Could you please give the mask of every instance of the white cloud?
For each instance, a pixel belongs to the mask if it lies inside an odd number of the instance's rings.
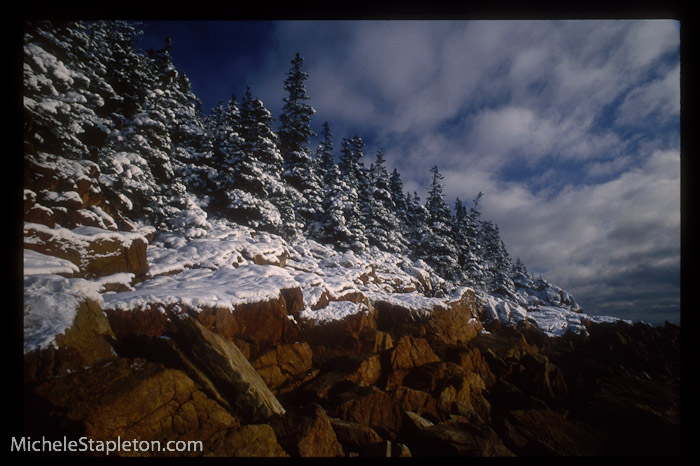
[[[680,65],[677,65],[663,76],[650,82],[634,88],[626,97],[618,109],[616,125],[649,125],[649,118],[655,116],[654,122],[665,123],[669,118],[680,115]]]

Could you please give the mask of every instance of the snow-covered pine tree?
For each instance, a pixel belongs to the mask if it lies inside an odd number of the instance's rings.
[[[515,287],[510,276],[512,268],[512,264],[509,255],[501,238],[498,226],[494,223],[490,221],[481,221],[481,242],[483,249],[483,260],[484,268],[483,281],[487,291],[496,294],[506,297],[514,294]]]
[[[461,229],[463,233],[463,240],[467,247],[463,248],[464,258],[464,262],[462,266],[463,274],[466,282],[471,285],[477,287],[484,288],[483,253],[480,241],[480,218],[481,214],[479,205],[482,195],[481,191],[473,201],[473,205],[463,217],[461,221]]]
[[[369,184],[369,198],[366,204],[368,209],[365,216],[365,222],[367,238],[370,246],[375,246],[381,250],[396,253],[402,252],[407,247],[401,231],[401,226],[395,212],[396,208],[391,192],[390,179],[385,164],[384,154],[380,149],[376,155],[375,162],[371,165],[368,178]]]
[[[232,95],[227,103],[221,102],[214,106],[207,118],[207,126],[211,135],[212,143],[211,170],[208,174],[206,191],[210,199],[209,204],[209,211],[216,216],[223,216],[228,204],[227,193],[232,187],[234,177],[234,161],[244,157],[242,153],[244,141],[241,135],[241,118],[236,96]]]
[[[175,175],[171,158],[173,146],[170,136],[170,120],[163,101],[165,91],[176,74],[166,48],[159,53],[151,51],[148,55],[136,50],[135,41],[139,35],[128,23],[101,21],[90,24],[91,34],[99,39],[93,62],[102,62],[107,71],[106,78],[121,98],[108,101],[113,129],[98,150],[97,160],[102,174],[100,180],[106,197],[123,218],[142,221],[167,229],[171,218],[170,207],[182,206],[181,197],[184,193],[184,186],[173,181]]]
[[[333,245],[342,250],[347,250],[352,248],[354,240],[353,234],[348,228],[345,217],[346,208],[352,205],[350,197],[350,190],[335,161],[333,153],[333,144],[332,135],[326,121],[323,126],[323,139],[317,152],[320,159],[320,171],[323,175],[322,179],[324,190],[322,205],[322,216],[318,228],[318,237],[322,242]]]
[[[391,174],[389,184],[389,188],[394,205],[394,212],[400,224],[401,232],[405,241],[407,236],[406,232],[407,216],[407,208],[406,193],[404,193],[404,186],[400,174],[395,167]]]
[[[23,49],[23,81],[24,141],[32,144],[37,150],[72,159],[95,159],[97,150],[111,130],[111,121],[103,116],[99,109],[104,106],[106,101],[119,99],[105,79],[104,59],[95,53],[97,46],[83,22],[61,22],[39,21],[25,23]]]
[[[425,206],[428,212],[428,227],[427,232],[418,254],[446,280],[459,281],[461,274],[461,270],[458,263],[458,252],[454,244],[453,229],[453,217],[445,200],[442,186],[440,182],[443,178],[439,171],[437,166],[433,166],[430,171],[433,175]]]
[[[419,195],[414,191],[413,196],[407,193],[406,200],[407,208],[406,212],[407,220],[407,237],[410,254],[414,259],[421,258],[424,247],[424,243],[428,237],[428,222],[429,214],[426,208],[421,202]]]
[[[362,216],[362,189],[365,177],[365,171],[362,161],[364,144],[360,136],[355,136],[350,139],[344,137],[342,141],[341,155],[339,167],[340,173],[347,187],[347,199],[343,208],[343,215],[345,222],[345,226],[350,234],[349,247],[355,251],[362,251],[368,246],[368,242]]]
[[[282,159],[277,146],[277,137],[271,128],[272,116],[259,99],[254,99],[248,87],[240,108],[240,135],[243,140],[239,151],[231,155],[231,176],[227,183],[227,217],[232,221],[263,230],[281,234],[288,238],[296,237],[296,223],[291,212],[285,211],[285,188],[281,180]],[[276,203],[281,203],[280,209]],[[291,214],[291,218],[285,217]]]
[[[527,290],[533,287],[533,280],[526,267],[522,262],[520,258],[516,258],[516,260],[512,267],[511,276],[514,285],[516,289],[523,289]]]
[[[305,83],[309,76],[303,69],[303,59],[298,52],[291,62],[292,66],[284,83],[287,94],[283,99],[284,104],[280,118],[280,125],[278,132],[280,149],[284,162],[283,180],[292,188],[288,194],[294,207],[298,219],[306,228],[321,215],[321,200],[322,190],[320,177],[315,171],[314,155],[309,146],[310,138],[315,135],[310,124],[312,117],[315,113],[313,107],[306,102],[309,98],[306,92],[306,87]]]

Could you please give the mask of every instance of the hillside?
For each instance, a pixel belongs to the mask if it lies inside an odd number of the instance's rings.
[[[24,366],[26,435],[87,437],[104,446],[115,440],[202,442],[202,452],[155,452],[120,448],[119,455],[304,456],[415,456],[432,455],[505,456],[535,454],[577,455],[645,451],[661,454],[678,451],[678,327],[656,328],[585,314],[570,294],[511,261],[494,223],[479,218],[478,197],[469,211],[458,199],[454,211],[445,203],[436,166],[427,202],[403,192],[398,171],[388,175],[380,152],[366,169],[361,138],[344,138],[337,158],[327,124],[318,150],[309,149],[311,107],[305,103],[303,60],[297,54],[285,84],[287,106],[275,131],[269,111],[247,91],[239,105],[235,98],[204,116],[185,76],[174,68],[167,49],[142,53],[133,47],[138,32],[126,23],[27,24],[24,46]],[[651,431],[661,439],[654,446],[646,443]],[[615,394],[623,387],[635,395],[628,399]],[[619,419],[612,425],[601,421],[613,414]]]

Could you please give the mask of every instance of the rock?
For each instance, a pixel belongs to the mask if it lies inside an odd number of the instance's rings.
[[[185,452],[146,451],[117,453],[125,456],[184,455],[201,456],[211,438],[221,431],[238,427],[240,423],[223,408],[200,391],[192,380],[180,371],[164,368],[159,364],[121,358],[113,362],[96,366],[60,377],[50,379],[38,386],[31,394],[37,401],[27,403],[29,409],[45,410],[36,417],[27,412],[25,419],[29,422],[28,432],[40,432],[48,438],[53,434],[85,436],[96,441],[115,441],[118,437],[125,441],[160,441],[162,446],[168,441],[202,441],[202,450]],[[47,411],[53,414],[47,423]]]
[[[260,302],[238,304],[233,311],[223,308],[211,308],[191,313],[194,317],[207,328],[228,339],[240,337],[256,340],[261,350],[282,343],[292,343],[299,340],[299,329],[297,325],[289,316],[295,317],[303,307],[303,297],[301,289],[297,288],[281,289],[279,297],[270,299]]]
[[[363,424],[371,427],[384,438],[393,438],[401,425],[401,410],[397,402],[387,393],[374,386],[356,387],[340,394],[335,405],[331,408],[330,413],[333,417],[337,417],[347,421]]]
[[[486,425],[473,425],[461,422],[459,423],[442,423],[427,427],[417,435],[414,442],[410,443],[412,456],[416,457],[427,456],[460,456],[483,457],[510,457],[515,456],[503,443],[494,430]]]
[[[369,309],[365,309],[340,319],[327,321],[303,321],[301,332],[298,339],[309,343],[313,350],[316,365],[321,366],[334,357],[346,355],[354,355],[363,351],[362,342],[364,337],[370,331],[377,328],[375,313]]]
[[[412,309],[409,304],[401,304],[380,300],[373,303],[373,307],[378,311],[378,328],[398,336],[403,335],[411,335],[425,338],[432,344],[464,344],[479,335],[482,327],[477,315],[477,306],[474,291],[470,289],[462,289],[458,294],[450,299],[441,299],[425,300],[421,305],[424,309]]]
[[[411,371],[404,381],[406,386],[430,393],[436,401],[437,411],[443,419],[456,409],[455,404],[459,404],[463,415],[467,415],[472,422],[483,423],[489,423],[491,406],[484,395],[486,388],[484,382],[478,374],[468,371],[453,363],[439,361],[434,363],[430,363],[417,367]]]
[[[282,446],[294,457],[333,457],[344,456],[343,449],[337,438],[329,417],[320,405],[312,403],[302,407],[288,410],[284,416],[272,420],[272,425]]]
[[[579,422],[567,418],[565,414],[559,411],[530,409],[532,410],[517,410],[510,412],[501,429],[501,436],[511,449],[519,455],[556,456],[599,456],[605,454],[604,444],[594,435],[588,427]]]
[[[57,335],[53,345],[46,348],[33,350],[24,355],[24,377],[25,383],[29,383],[41,381],[53,376],[64,375],[68,373],[102,361],[116,358],[111,343],[114,336],[108,321],[99,304],[90,298],[86,298],[79,303],[72,325],[64,333]]]
[[[302,378],[312,370],[312,351],[307,342],[295,343],[278,345],[264,352],[258,356],[252,361],[252,365],[270,389],[274,391],[298,378]]]
[[[459,346],[452,346],[444,351],[444,355],[441,355],[441,360],[448,362],[452,362],[457,364],[468,371],[477,373],[483,380],[487,388],[496,383],[496,376],[491,370],[486,360],[482,355],[478,348],[474,348]]]
[[[381,355],[375,354],[360,361],[355,370],[346,376],[346,380],[350,380],[362,386],[371,385],[375,384],[381,375],[382,367],[380,356]]]
[[[204,456],[227,457],[290,457],[278,442],[274,431],[271,426],[264,424],[253,424],[243,426],[226,431],[215,437],[220,437],[209,442],[209,451]]]
[[[204,373],[228,404],[233,412],[247,423],[261,422],[275,415],[283,414],[285,410],[235,344],[208,330],[193,318],[185,314],[177,315],[172,314],[171,319],[176,329],[171,338],[177,343],[178,347],[195,366]]]
[[[438,410],[437,400],[428,392],[407,387],[402,386],[390,393],[403,411],[411,412],[424,417],[428,417],[433,421],[437,422],[441,416]]]
[[[356,452],[363,456],[369,456],[368,453],[378,445],[384,442],[374,429],[366,425],[335,418],[330,418],[331,424],[336,434],[338,440],[342,446],[345,452]]]
[[[64,228],[51,228],[40,224],[24,223],[24,248],[68,260],[79,267],[81,277],[86,278],[102,277],[119,273],[132,273],[136,276],[144,276],[147,271],[146,251],[148,243],[145,237],[137,233],[118,232],[91,227],[82,227],[71,230]]]
[[[532,352],[525,354],[521,357],[517,366],[514,366],[507,379],[516,385],[523,391],[542,400],[548,401],[552,401],[565,398],[568,394],[567,386],[564,377],[563,372],[544,355]]]
[[[153,305],[149,308],[128,310],[105,309],[105,313],[112,329],[117,339],[121,340],[133,334],[138,334],[148,336],[160,336],[174,329],[166,310],[161,305]]]
[[[300,288],[280,289],[279,296],[258,302],[244,303],[236,305],[233,310],[225,307],[212,308],[208,307],[193,309],[183,303],[166,305],[155,302],[149,305],[141,305],[136,309],[125,309],[129,303],[112,303],[113,308],[107,308],[106,312],[117,337],[122,338],[133,333],[155,336],[161,335],[172,329],[169,316],[175,314],[188,313],[205,327],[215,333],[229,340],[236,341],[247,352],[247,356],[283,343],[291,343],[298,340],[299,327],[291,317],[298,312],[303,304],[303,298]]]
[[[426,339],[410,336],[405,336],[400,338],[394,346],[382,354],[383,367],[385,367],[386,377],[384,384],[385,389],[389,390],[394,389],[402,385],[403,378],[407,375],[410,369],[427,363],[439,361],[439,357],[433,352],[429,344]]]

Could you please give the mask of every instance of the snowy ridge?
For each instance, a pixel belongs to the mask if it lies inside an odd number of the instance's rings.
[[[437,283],[444,283],[425,263],[374,249],[361,254],[342,252],[308,239],[291,247],[280,237],[267,233],[254,234],[250,228],[221,222],[206,237],[187,240],[167,234],[157,237],[148,248],[149,278],[132,286],[133,274],[121,274],[89,280],[63,278],[55,273],[76,273],[77,267],[68,261],[25,249],[25,351],[46,347],[71,324],[80,301],[89,298],[99,302],[105,309],[125,311],[139,309],[179,306],[195,310],[218,308],[233,310],[237,305],[279,298],[281,290],[295,288],[302,289],[305,307],[298,317],[321,324],[341,319],[368,310],[367,304],[383,301],[409,309],[420,317],[428,317],[431,310],[448,307],[448,303],[465,290],[457,286],[441,297],[430,296],[430,276]],[[559,288],[549,285],[541,289],[519,289],[518,302],[475,290],[483,322],[496,320],[506,325],[516,325],[525,322],[536,326],[551,336],[559,336],[569,331],[582,333],[586,321],[605,322],[618,319],[585,315],[568,294],[561,293]],[[67,238],[103,234],[95,229],[81,228],[77,232],[59,228],[58,232]],[[128,291],[115,292],[105,291],[105,283],[123,283]],[[254,263],[253,256],[278,261],[278,265]],[[353,293],[362,296],[364,302],[356,303],[344,299]],[[286,263],[280,266],[278,258],[289,255]],[[320,307],[319,302],[324,294],[329,301]]]

